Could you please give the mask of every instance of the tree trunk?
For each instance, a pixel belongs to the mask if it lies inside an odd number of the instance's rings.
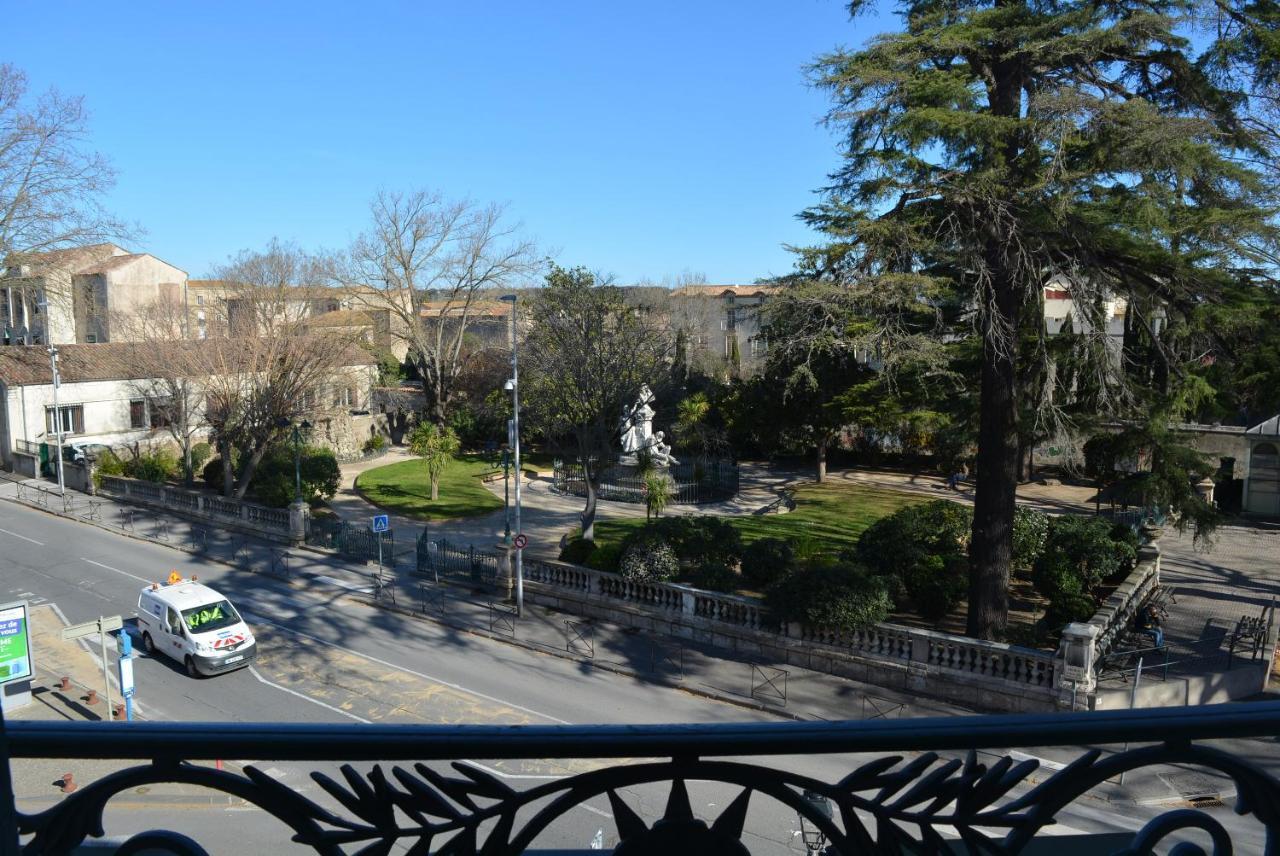
[[[817,446],[816,455],[816,481],[820,484],[824,482],[826,478],[827,468],[827,444],[820,441]]]
[[[255,449],[243,466],[240,477],[240,481],[236,488],[235,498],[242,500],[245,495],[260,462],[265,455],[267,448],[265,444]]]
[[[1019,461],[1016,398],[1016,367],[1013,347],[1001,342],[1001,325],[1007,325],[1006,330],[1017,331],[1017,292],[1007,273],[999,270],[992,283],[996,293],[987,312],[1000,314],[985,323],[980,399],[980,423],[975,471],[976,479],[973,529],[970,547],[970,570],[967,623],[967,635],[987,641],[1001,635],[1007,623],[1009,603],[1008,588],[1012,551],[1012,533]]]
[[[224,497],[231,498],[235,486],[231,455],[231,447],[229,443],[222,443],[221,441],[218,445],[220,457],[222,461],[223,477],[223,488],[222,492]]]
[[[430,479],[431,487],[431,501],[435,501],[438,500],[439,486],[439,476],[433,474]]]
[[[597,494],[594,480],[595,476],[585,456],[583,462],[583,471],[586,490],[586,505],[580,517],[582,526],[582,539],[588,541],[594,541],[594,526],[597,508]]]

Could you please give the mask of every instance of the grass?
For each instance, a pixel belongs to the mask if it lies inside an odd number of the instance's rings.
[[[875,521],[909,505],[927,500],[916,495],[843,482],[828,482],[823,484],[808,484],[797,487],[794,493],[795,509],[785,514],[755,515],[726,518],[747,544],[765,538],[778,538],[788,540],[800,555],[834,555],[854,545],[863,531]],[[645,526],[644,518],[598,521],[595,528],[597,550],[620,544],[627,535]]]
[[[481,455],[461,455],[449,464],[440,478],[438,501],[430,500],[430,481],[425,462],[419,459],[398,462],[364,472],[357,478],[356,489],[365,499],[378,506],[397,513],[425,520],[440,520],[481,515],[503,508],[502,500],[487,489],[481,481],[481,475],[492,468]]]

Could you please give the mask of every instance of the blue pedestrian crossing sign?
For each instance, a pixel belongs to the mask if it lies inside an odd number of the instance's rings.
[[[371,530],[376,533],[386,532],[390,530],[389,521],[389,515],[376,515],[372,517]]]

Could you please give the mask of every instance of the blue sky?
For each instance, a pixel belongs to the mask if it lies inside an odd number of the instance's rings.
[[[4,57],[28,73],[33,89],[84,95],[92,114],[92,145],[113,159],[120,179],[109,200],[113,210],[147,230],[137,245],[199,276],[240,249],[262,247],[273,235],[312,248],[344,246],[365,225],[368,199],[378,189],[435,188],[450,197],[507,203],[511,218],[562,264],[581,264],[630,282],[697,270],[714,282],[745,282],[791,269],[784,243],[806,243],[811,237],[795,217],[838,162],[837,140],[817,124],[827,102],[804,80],[803,65],[836,45],[858,45],[890,22],[849,18],[837,0],[692,0],[630,4],[595,2],[90,3],[46,0],[6,4]]]

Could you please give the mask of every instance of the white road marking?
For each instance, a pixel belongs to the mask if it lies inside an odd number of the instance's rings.
[[[357,586],[323,575],[316,575],[311,578],[316,581],[348,591],[363,593],[369,593],[373,590],[371,586]]]
[[[119,569],[87,558],[81,557],[82,561],[84,561],[95,566],[112,571],[139,581],[145,583],[151,583],[153,581]]]
[[[9,530],[0,528],[0,532],[4,533],[40,546],[45,546],[44,542],[41,542],[36,540]]]
[[[282,631],[365,659],[391,669],[413,675],[432,682],[499,704],[545,719],[556,724],[571,725],[570,722],[479,691],[389,662],[358,651],[352,648],[335,644],[311,635],[285,626],[264,617],[259,614],[257,620],[277,628]],[[241,614],[252,614],[243,610]]]
[[[261,676],[254,666],[249,666],[248,671],[260,682],[291,695],[310,702],[333,712],[340,714],[363,724],[372,724],[372,721],[336,707],[285,686],[270,681]]]

